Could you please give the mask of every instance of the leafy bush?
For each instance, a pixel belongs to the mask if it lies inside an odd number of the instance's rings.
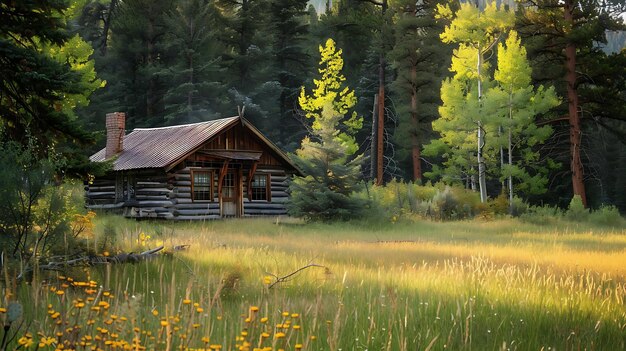
[[[480,202],[477,193],[458,187],[450,187],[444,184],[426,185],[421,185],[393,180],[384,186],[373,186],[366,191],[372,201],[371,214],[367,217],[382,217],[392,221],[408,216],[418,216],[422,218],[441,220],[463,219],[472,217],[479,212]]]
[[[55,162],[45,159],[37,159],[31,149],[12,143],[2,144],[3,151],[0,155],[0,223],[0,246],[2,253],[24,273],[51,256],[66,256],[75,253],[79,240],[79,236],[88,233],[91,229],[91,220],[95,214],[91,213],[83,214],[78,209],[83,207],[75,202],[77,198],[73,185],[59,185],[54,182]]]
[[[579,195],[574,195],[565,214],[565,216],[568,220],[582,222],[588,220],[590,214],[589,210],[585,208]]]
[[[523,221],[535,224],[543,224],[555,222],[563,217],[563,212],[559,208],[554,206],[545,205],[543,206],[530,206],[527,211],[520,216]]]
[[[435,218],[439,220],[449,220],[457,217],[457,211],[459,204],[455,196],[448,186],[442,191],[436,193],[432,200]]]
[[[591,212],[588,217],[590,222],[598,225],[611,226],[616,226],[614,227],[622,226],[626,226],[626,220],[620,214],[618,209],[614,206],[603,206],[596,210]]]

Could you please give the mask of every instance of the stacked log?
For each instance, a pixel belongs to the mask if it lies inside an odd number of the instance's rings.
[[[288,178],[283,170],[267,170],[259,169],[256,174],[270,174],[270,194],[271,192],[270,201],[260,201],[256,200],[252,201],[248,200],[246,187],[244,187],[244,198],[243,200],[244,216],[248,217],[263,216],[272,216],[287,215],[285,204],[288,198],[287,190],[288,186]]]
[[[206,201],[194,201],[192,197],[191,174],[191,169],[187,167],[172,173],[168,174],[169,182],[173,188],[171,196],[172,201],[171,212],[174,219],[179,220],[199,220],[216,219],[220,218],[220,212],[219,203],[215,197],[212,202]],[[211,169],[205,169],[214,171],[214,178],[217,170]]]

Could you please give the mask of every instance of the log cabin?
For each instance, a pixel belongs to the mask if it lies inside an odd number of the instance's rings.
[[[90,209],[112,210],[133,218],[158,218],[178,220],[200,220],[230,217],[286,215],[286,208],[288,180],[292,175],[302,175],[290,158],[243,117],[238,116],[197,123],[157,128],[142,128],[125,135],[125,113],[115,112],[106,115],[107,146],[89,158],[94,162],[111,162],[112,168],[105,175],[91,180],[86,186],[86,206]]]

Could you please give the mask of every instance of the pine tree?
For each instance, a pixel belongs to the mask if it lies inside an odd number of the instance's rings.
[[[268,25],[267,32],[270,38],[269,49],[269,57],[271,57],[271,73],[267,79],[278,82],[278,92],[273,96],[268,96],[266,100],[268,104],[276,104],[277,115],[268,116],[267,129],[269,136],[281,141],[282,146],[296,145],[300,140],[301,134],[297,132],[302,129],[296,118],[297,108],[297,100],[300,88],[304,83],[310,70],[310,57],[306,51],[306,41],[309,28],[306,19],[307,0],[274,0],[269,2],[268,15]]]
[[[136,126],[159,126],[164,124],[165,105],[163,100],[167,83],[161,73],[168,62],[169,58],[164,43],[167,28],[165,24],[165,15],[173,10],[173,0],[129,0],[119,3],[111,28],[111,44],[107,65],[108,76],[104,76],[109,83],[108,91],[103,93],[110,94],[109,103],[113,102],[119,110],[127,111],[127,127],[132,128]],[[101,113],[100,118],[105,114]]]
[[[220,117],[220,111],[233,107],[226,97],[225,89],[220,80],[222,75],[219,56],[222,50],[216,40],[216,34],[213,30],[216,26],[216,10],[212,4],[202,0],[180,0],[175,10],[165,16],[166,34],[164,42],[172,61],[160,73],[167,84],[166,91],[164,95],[165,111],[165,119],[167,124],[178,124],[195,122]]]
[[[306,137],[302,142],[301,148],[296,152],[296,163],[307,176],[303,178],[295,178],[290,187],[292,194],[289,206],[290,213],[295,216],[303,217],[309,220],[324,220],[353,218],[361,214],[365,204],[362,200],[355,199],[351,194],[360,188],[360,165],[363,155],[355,155],[358,149],[354,135],[362,127],[362,119],[350,111],[356,103],[355,93],[343,85],[345,78],[341,72],[343,67],[342,51],[336,49],[333,39],[328,39],[324,46],[320,46],[321,59],[319,71],[322,77],[314,80],[315,87],[311,95],[307,95],[303,86],[299,99],[300,105],[307,117],[313,120],[311,128],[312,138]]]
[[[626,3],[622,0],[590,1],[574,0],[541,0],[539,1],[525,1],[521,3],[517,27],[529,51],[529,55],[534,65],[542,69],[535,72],[534,78],[535,82],[551,82],[564,99],[559,111],[568,118],[555,118],[554,125],[569,135],[568,140],[554,140],[555,145],[554,149],[568,149],[568,154],[558,155],[564,164],[569,164],[571,178],[567,180],[571,185],[569,191],[574,195],[579,195],[586,206],[585,173],[591,170],[585,166],[590,160],[584,158],[584,146],[586,142],[583,137],[585,125],[589,121],[626,120],[622,113],[624,104],[615,90],[609,89],[602,92],[603,86],[610,87],[619,76],[620,69],[610,63],[615,60],[602,51],[600,43],[606,42],[606,30],[620,29],[620,16],[626,9]]]
[[[411,0],[399,1],[395,6],[397,13],[394,26],[396,36],[395,45],[389,56],[391,62],[396,71],[395,79],[391,87],[393,94],[399,126],[394,137],[396,144],[400,147],[398,158],[407,160],[411,170],[411,180],[416,181],[422,181],[422,171],[421,150],[430,127],[430,123],[437,118],[437,106],[441,104],[439,93],[441,81],[445,75],[444,69],[447,65],[444,59],[451,56],[450,49],[439,40],[439,36],[444,27],[434,20],[434,14],[437,1],[416,2]]]
[[[59,1],[1,2],[0,7],[0,124],[4,138],[15,140],[24,144],[30,143],[32,138],[37,139],[42,155],[56,151],[53,146],[64,140],[85,142],[91,140],[91,136],[84,131],[73,111],[77,104],[85,104],[92,91],[102,84],[95,76],[93,62],[88,59],[91,52],[78,37],[71,38],[66,25],[68,19],[64,13],[70,5],[67,1]]]

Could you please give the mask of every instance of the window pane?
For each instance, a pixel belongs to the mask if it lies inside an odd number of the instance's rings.
[[[267,183],[268,175],[254,175],[252,183],[251,196],[252,200],[263,200],[268,201],[267,187]]]
[[[211,187],[211,172],[203,171],[193,171],[193,200],[212,200]]]

